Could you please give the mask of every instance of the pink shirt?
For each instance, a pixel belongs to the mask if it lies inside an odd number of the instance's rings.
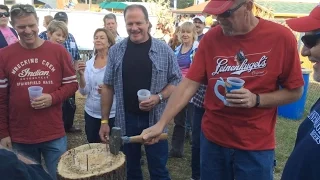
[[[18,39],[9,27],[4,27],[6,28],[0,28],[0,30],[4,37],[8,45],[10,45],[20,40],[18,40]]]

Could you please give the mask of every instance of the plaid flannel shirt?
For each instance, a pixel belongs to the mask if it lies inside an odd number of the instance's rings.
[[[192,103],[198,107],[201,108],[203,108],[204,97],[206,89],[206,85],[201,84],[198,90],[195,95],[194,95],[190,101]],[[192,62],[198,47],[199,43],[200,42],[196,41],[193,43],[192,52],[191,51],[190,56],[191,62]],[[177,57],[179,55],[177,54],[181,51],[182,45],[181,43],[175,50],[174,52]]]
[[[203,108],[204,99],[207,86],[208,85],[201,84],[198,90],[194,96],[193,97],[191,101],[194,105],[200,108]]]
[[[156,94],[160,92],[168,85],[177,85],[181,80],[182,76],[177,61],[176,57],[170,47],[164,43],[152,37],[151,49],[150,47],[149,56],[153,64],[152,69],[151,85],[150,90],[152,94]],[[125,39],[111,47],[108,54],[108,63],[106,67],[104,80],[104,84],[108,85],[113,86],[115,94],[117,104],[116,105],[116,109],[115,126],[122,128],[122,133],[124,136],[126,132],[125,119],[125,114],[123,94],[122,67],[123,58],[127,47],[128,38]],[[161,116],[167,103],[166,101],[155,106],[149,113],[149,127],[157,123]]]
[[[71,55],[71,56],[74,62],[75,61],[80,60],[80,56],[77,44],[74,37],[71,33],[68,33],[68,36],[66,40],[63,44],[64,46]],[[40,33],[39,36],[41,39],[48,40],[47,33],[47,31],[44,31]]]

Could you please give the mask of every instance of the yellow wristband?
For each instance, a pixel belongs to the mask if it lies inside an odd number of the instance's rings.
[[[105,120],[101,120],[101,124],[108,124],[109,121],[106,119]]]

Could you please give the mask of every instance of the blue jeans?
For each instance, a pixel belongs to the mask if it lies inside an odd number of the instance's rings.
[[[150,175],[150,180],[170,180],[169,174],[166,166],[168,158],[168,140],[164,140],[152,145],[145,145],[146,157],[147,157],[149,173]],[[141,144],[135,143],[130,144],[125,144],[123,149],[126,156],[127,168],[127,180],[143,180],[143,178],[140,161],[141,157]],[[126,127],[126,135],[129,136],[140,135],[143,130],[149,127],[149,114],[139,115],[129,113],[125,113]]]
[[[204,108],[200,108],[196,106],[194,106],[194,109],[192,123],[192,148],[191,146],[192,154],[191,159],[192,177],[193,179],[198,180],[200,179],[200,142],[201,124],[203,115],[205,111],[205,109]]]
[[[249,151],[236,149],[226,148],[218,145],[210,141],[204,136],[203,132],[201,132],[201,150],[201,180],[261,180],[273,180],[274,154],[274,150]]]
[[[185,129],[186,133],[191,132],[192,130],[192,126],[193,128],[192,124],[194,113],[194,105],[191,103],[190,102],[187,106],[187,113],[186,120]]]
[[[189,107],[191,103],[190,103],[180,111],[174,118],[174,123],[175,123],[172,135],[171,147],[170,154],[174,157],[182,157],[184,152],[184,147],[186,128],[186,124],[188,105]]]
[[[85,130],[87,138],[87,141],[90,143],[100,143],[101,141],[99,134],[99,132],[101,124],[101,119],[95,118],[91,116],[85,112],[85,117],[84,115],[85,121]],[[108,123],[111,130],[113,126],[114,128],[114,122],[115,118],[110,118]],[[111,134],[111,131],[110,132]]]
[[[12,143],[14,151],[18,151],[17,152],[30,158],[36,162],[40,164],[41,164],[41,155],[43,156],[45,163],[49,173],[54,180],[58,179],[57,178],[57,167],[59,159],[64,152],[66,152],[67,148],[67,138],[65,135],[64,137],[57,139],[41,143],[35,144]]]

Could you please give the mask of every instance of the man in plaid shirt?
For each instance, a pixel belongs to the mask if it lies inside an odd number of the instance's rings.
[[[73,126],[75,110],[76,108],[75,99],[75,95],[72,96],[63,103],[63,118],[65,127],[65,131],[68,132],[74,133],[75,132],[81,132],[81,129],[77,128]],[[78,60],[80,60],[80,56],[77,44],[74,37],[71,33],[68,33],[67,39],[66,40],[63,44],[64,46],[70,54],[72,58],[75,69],[76,68],[78,63]],[[64,12],[57,12],[54,17],[54,20],[66,22],[64,23],[68,24],[68,17],[66,13]],[[48,40],[47,31],[44,31],[39,34],[40,39]]]
[[[126,27],[129,37],[114,45],[110,49],[108,55],[108,63],[106,67],[103,87],[101,91],[101,112],[102,116],[100,132],[99,134],[102,141],[107,143],[110,130],[108,123],[111,105],[113,100],[113,94],[115,94],[116,102],[116,113],[115,126],[120,127],[122,131],[122,135],[132,136],[141,134],[142,130],[157,123],[167,103],[167,100],[181,79],[181,73],[175,55],[168,45],[152,37],[148,32],[148,28],[150,24],[147,11],[145,7],[141,5],[129,5],[124,11]],[[150,179],[165,180],[170,180],[169,173],[166,167],[168,156],[168,141],[164,140],[152,145],[145,147],[149,170]],[[123,145],[123,150],[126,156],[127,176],[127,180],[143,179],[140,162],[141,156],[141,144],[137,143],[131,143]],[[151,93],[148,99],[138,101],[137,92],[141,89],[148,89]]]

